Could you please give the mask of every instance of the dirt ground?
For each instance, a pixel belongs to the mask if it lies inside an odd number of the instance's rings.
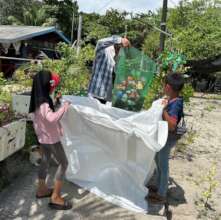
[[[188,132],[181,140],[171,154],[170,167],[169,206],[169,210],[167,213],[167,219],[178,220],[195,220],[199,219],[212,220],[221,220],[221,171],[220,173],[221,164],[221,95],[205,95],[197,93],[185,109]],[[16,182],[0,193],[0,219],[31,219],[35,220],[42,219],[48,220],[55,219],[85,219],[89,220],[98,219],[102,220],[109,219],[113,220],[120,219],[142,220],[159,219],[166,219],[162,216],[138,215],[107,203],[91,194],[83,195],[79,195],[77,187],[73,188],[73,184],[66,183],[65,187],[65,191],[73,193],[69,196],[75,205],[74,209],[67,213],[62,212],[54,213],[47,209],[47,200],[40,202],[34,199],[35,187],[32,183],[36,181],[36,170],[32,170],[29,175],[26,175],[17,180]],[[203,206],[202,198],[205,202],[206,198],[202,194],[211,188],[212,189],[211,198],[209,198],[206,207]],[[220,183],[216,187],[216,182]],[[209,170],[211,174],[208,176]]]
[[[169,199],[169,211],[168,219],[179,220],[193,220],[197,219],[220,220],[221,218],[221,166],[221,96],[217,95],[206,95],[197,93],[194,96],[186,107],[185,112],[187,114],[186,121],[188,129],[188,133],[183,138],[179,140],[178,145],[173,149],[170,162],[170,176]],[[204,206],[207,197],[205,195],[209,189],[212,189],[211,198],[208,199],[208,205]],[[217,182],[220,185],[216,186]]]

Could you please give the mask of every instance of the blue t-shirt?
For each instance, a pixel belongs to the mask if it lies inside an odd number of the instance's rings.
[[[177,125],[183,116],[183,98],[181,97],[180,97],[170,100],[166,109],[166,110],[169,115],[170,116],[174,118],[175,120],[176,118],[177,123]]]

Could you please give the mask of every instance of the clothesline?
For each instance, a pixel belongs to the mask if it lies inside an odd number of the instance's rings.
[[[170,37],[172,37],[172,34],[162,30],[159,28],[145,21],[145,22],[140,20],[136,18],[133,18],[138,21],[139,21],[139,22],[147,25],[152,27],[154,29]]]
[[[12,57],[0,56],[0,59],[13,60],[22,61],[26,61],[30,62],[35,61],[43,61],[39,59],[34,59],[22,58]]]

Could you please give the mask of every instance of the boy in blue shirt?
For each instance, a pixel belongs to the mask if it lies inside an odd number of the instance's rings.
[[[166,145],[157,153],[155,158],[156,164],[157,182],[157,186],[149,186],[149,194],[148,199],[153,203],[166,203],[166,197],[168,188],[169,172],[169,156],[171,148],[174,147],[177,141],[177,137],[176,132],[177,126],[183,116],[183,97],[178,97],[184,85],[184,80],[181,73],[172,73],[167,75],[165,81],[164,92],[167,97],[163,102],[165,106],[163,112],[163,119],[168,122],[169,133]]]

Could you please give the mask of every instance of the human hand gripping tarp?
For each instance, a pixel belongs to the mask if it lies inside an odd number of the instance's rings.
[[[65,96],[64,99],[72,103],[68,111],[64,116],[61,122],[64,129],[64,135],[62,140],[69,163],[66,175],[68,180],[85,188],[108,201],[125,208],[138,212],[147,212],[148,206],[145,197],[148,191],[144,184],[150,179],[153,172],[155,153],[159,151],[165,144],[168,136],[168,126],[166,122],[162,120],[162,113],[163,109],[162,100],[158,100],[153,103],[151,108],[147,111],[142,111],[138,113],[131,112],[101,104],[95,99],[87,97]]]

